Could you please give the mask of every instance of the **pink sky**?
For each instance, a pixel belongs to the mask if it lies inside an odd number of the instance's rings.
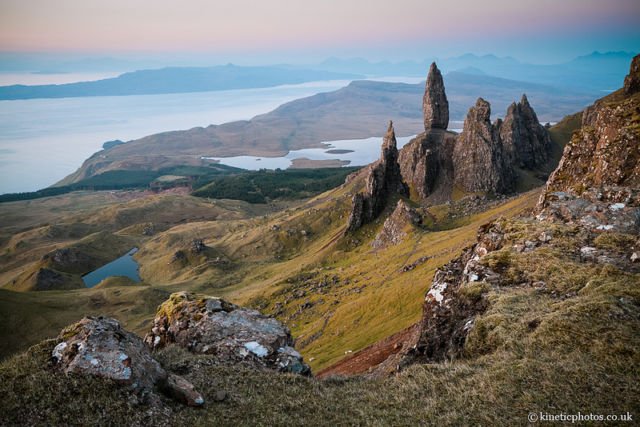
[[[576,43],[586,36],[598,40],[612,36],[611,51],[625,38],[633,47],[640,38],[640,0],[558,0],[516,1],[348,0],[235,0],[223,2],[216,0],[0,0],[0,51],[78,51],[105,52],[190,50],[215,52],[296,49],[337,49],[349,46],[370,47],[374,45],[392,48],[403,43],[426,44],[465,44],[488,48],[491,43],[525,40],[535,43],[536,38],[576,38]]]

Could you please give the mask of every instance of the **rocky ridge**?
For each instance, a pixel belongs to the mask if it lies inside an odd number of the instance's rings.
[[[423,112],[425,131],[414,138],[398,152],[392,125],[384,139],[381,159],[367,168],[365,173],[366,190],[353,196],[352,212],[349,218],[347,230],[353,231],[376,218],[383,211],[387,198],[392,194],[408,197],[424,205],[441,204],[452,200],[455,188],[467,193],[488,193],[496,196],[515,192],[517,177],[516,166],[534,171],[544,166],[549,159],[551,142],[547,129],[541,125],[526,96],[509,107],[504,121],[499,119],[492,125],[490,104],[480,97],[467,114],[462,133],[458,135],[447,131],[449,119],[449,107],[443,79],[437,65],[433,62],[428,73],[423,100]]]
[[[566,146],[560,163],[549,179],[540,201],[540,208],[546,208],[556,197],[556,193],[566,193],[573,197],[578,197],[592,201],[607,201],[613,203],[631,203],[637,206],[637,191],[640,186],[640,83],[640,57],[636,56],[631,65],[630,73],[626,78],[622,89],[588,107],[582,114],[582,128],[572,136],[570,143]]]
[[[381,152],[381,158],[366,168],[365,177],[365,191],[354,195],[352,201],[352,210],[348,220],[347,230],[353,231],[376,218],[386,207],[388,199],[395,195],[408,196],[408,188],[402,178],[398,161],[397,143],[392,121],[390,122],[386,133],[384,137]]]

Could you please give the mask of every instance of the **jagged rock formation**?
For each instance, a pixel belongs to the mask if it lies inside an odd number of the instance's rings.
[[[433,62],[430,67],[429,73],[426,81],[425,92],[423,99],[423,110],[425,130],[436,129],[447,130],[449,119],[449,108],[444,86],[442,75],[435,62]]]
[[[416,226],[420,224],[422,219],[418,212],[410,206],[404,200],[400,199],[397,204],[395,209],[391,215],[385,221],[382,230],[378,234],[372,243],[373,248],[382,248],[391,245],[396,245],[400,243],[407,234],[405,228],[412,226]]]
[[[411,189],[413,197],[424,203],[442,203],[451,199],[453,184],[465,192],[486,192],[501,194],[514,192],[517,177],[515,166],[530,169],[541,168],[548,160],[552,143],[547,130],[540,123],[525,94],[519,103],[510,105],[504,120],[498,120],[493,125],[490,120],[490,104],[481,98],[470,109],[465,122],[463,132],[458,136],[445,130],[448,123],[448,105],[442,75],[433,63],[429,72],[423,103],[425,127],[426,132],[416,137],[400,151],[399,160],[402,176]]]
[[[172,294],[168,300],[159,307],[151,330],[143,340],[154,350],[173,343],[185,348],[194,353],[213,354],[220,363],[243,363],[253,367],[274,369],[283,372],[288,372],[306,375],[310,374],[310,368],[303,362],[303,358],[293,347],[293,340],[288,329],[277,320],[263,315],[257,311],[239,307],[219,298],[182,292]]]
[[[523,168],[530,169],[534,169],[542,167],[548,160],[551,147],[551,141],[548,131],[540,123],[535,112],[529,103],[527,97],[523,94],[520,102],[511,104],[503,121],[498,120],[496,126],[499,130],[499,137],[512,162]]]
[[[64,328],[58,338],[62,341],[53,349],[52,358],[56,368],[64,372],[95,376],[110,379],[130,388],[142,400],[146,400],[153,391],[157,389],[191,406],[201,406],[205,401],[191,384],[183,378],[173,374],[168,374],[153,357],[149,350],[138,336],[123,329],[115,319],[104,317],[86,317],[77,323]]]
[[[640,56],[636,56],[632,63],[630,73],[625,79],[625,88],[598,101],[593,105],[584,110],[582,118],[582,128],[574,134],[570,142],[565,148],[560,164],[550,177],[540,203],[541,207],[546,207],[553,198],[554,193],[568,193],[573,196],[581,196],[592,202],[596,200],[637,205],[638,199],[630,194],[628,190],[636,190],[635,195],[640,187],[640,115],[640,96],[637,85],[640,80]]]
[[[402,351],[389,357],[372,372],[373,376],[387,374],[414,362],[436,362],[464,356],[468,350],[468,341],[472,339],[471,347],[485,351],[487,331],[481,315],[492,306],[492,300],[486,297],[489,291],[514,286],[525,290],[531,288],[555,298],[567,299],[578,297],[576,290],[597,287],[587,278],[576,279],[580,286],[569,280],[566,285],[543,281],[540,277],[560,278],[547,271],[543,276],[530,267],[530,258],[567,264],[567,274],[572,267],[590,272],[615,271],[614,277],[624,277],[626,281],[638,280],[640,255],[637,250],[640,245],[640,115],[640,93],[625,88],[599,101],[584,112],[582,129],[575,133],[558,167],[548,180],[547,188],[541,197],[537,216],[512,220],[498,219],[480,228],[477,243],[436,272],[423,304],[423,315],[416,333],[402,343]],[[488,104],[479,101],[471,119],[484,125],[475,132],[488,140],[491,135],[488,119]],[[640,68],[636,57],[630,71],[639,77]],[[535,319],[527,326],[534,330],[541,320]],[[625,85],[633,85],[631,76],[625,79]],[[609,267],[598,270],[597,265]]]
[[[353,231],[376,218],[384,209],[390,196],[396,194],[408,196],[408,189],[402,178],[398,161],[397,143],[392,121],[383,140],[381,152],[381,158],[366,169],[365,192],[354,195],[352,202],[352,210],[348,222],[348,230]]]
[[[366,180],[366,192],[356,194],[352,201],[352,210],[348,223],[348,230],[353,231],[377,217],[383,209],[390,194],[400,193],[424,204],[439,204],[452,200],[454,186],[466,193],[480,193],[505,194],[515,191],[517,176],[515,166],[531,169],[540,168],[548,161],[551,143],[547,129],[540,124],[525,94],[519,103],[510,105],[504,121],[498,120],[492,125],[490,104],[481,98],[470,109],[466,118],[463,131],[460,135],[446,131],[449,118],[448,103],[442,76],[434,62],[427,77],[423,105],[425,132],[417,136],[397,153],[394,133],[391,124],[383,145],[383,151],[381,159],[369,167]]]
[[[514,173],[512,161],[500,139],[500,124],[492,125],[490,119],[491,113],[490,104],[480,97],[473,108],[471,107],[465,120],[463,131],[458,137],[453,150],[454,184],[468,192],[491,192],[497,194],[503,194],[513,191]]]

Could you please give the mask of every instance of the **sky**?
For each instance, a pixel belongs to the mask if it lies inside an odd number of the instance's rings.
[[[16,0],[0,0],[0,52],[28,52],[82,55],[160,56],[169,55],[195,56],[206,54],[221,61],[260,62],[296,62],[320,60],[329,56],[398,60],[456,56],[465,53],[508,55],[531,62],[544,63],[558,62],[595,51],[640,51],[640,0],[483,0],[313,0]]]

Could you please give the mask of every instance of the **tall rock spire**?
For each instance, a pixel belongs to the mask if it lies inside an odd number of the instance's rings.
[[[390,121],[386,134],[383,139],[380,159],[368,167],[365,182],[365,189],[363,193],[357,193],[352,200],[353,207],[348,222],[348,230],[353,231],[376,218],[384,209],[390,197],[397,194],[407,197],[409,194],[407,185],[403,181],[398,160],[397,143],[392,121]]]
[[[425,93],[423,99],[423,109],[425,130],[436,129],[447,129],[449,120],[449,108],[442,76],[434,61],[431,65],[426,82]]]

